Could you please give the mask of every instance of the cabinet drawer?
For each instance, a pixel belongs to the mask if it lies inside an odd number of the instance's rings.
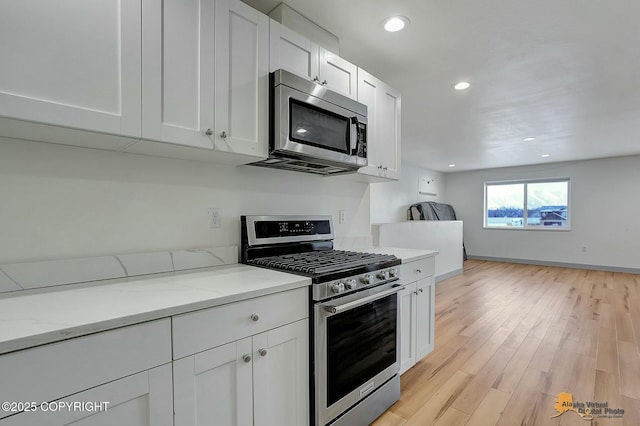
[[[426,277],[433,276],[435,271],[435,257],[429,257],[401,264],[400,268],[401,274],[401,278],[404,283],[410,283]]]
[[[305,287],[293,290],[260,297],[180,315],[173,317],[173,358],[177,359],[246,337],[308,317],[308,289]]]
[[[0,401],[22,401],[47,402],[136,373],[170,362],[171,352],[170,319],[160,320],[99,333],[11,353],[0,357]],[[0,411],[0,418],[15,413]]]

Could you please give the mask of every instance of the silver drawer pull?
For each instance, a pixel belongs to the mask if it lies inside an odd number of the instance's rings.
[[[245,354],[242,358],[245,363],[247,363],[251,362],[252,357],[248,354]]]
[[[220,136],[222,139],[226,139],[227,138],[227,134],[226,131],[223,131],[220,135]]]
[[[421,288],[417,290],[421,293],[424,292],[424,289]]]
[[[250,318],[253,322],[257,322],[259,319],[260,318],[259,315],[254,313],[254,314],[251,315]]]
[[[419,269],[414,270],[417,272],[415,273],[421,274],[422,272],[422,270],[418,268]]]
[[[212,128],[211,130],[210,128],[205,131],[205,135],[210,136],[213,134]]]
[[[258,350],[259,355],[263,357],[267,355],[267,350],[263,348]]]

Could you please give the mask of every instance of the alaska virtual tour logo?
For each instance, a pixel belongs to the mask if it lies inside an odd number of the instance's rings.
[[[549,418],[554,418],[560,416],[568,411],[573,411],[584,420],[591,420],[597,417],[600,418],[621,418],[625,411],[621,408],[610,408],[608,402],[599,402],[587,401],[585,402],[573,401],[573,397],[571,393],[561,392],[556,396],[556,400],[554,407],[557,413]]]

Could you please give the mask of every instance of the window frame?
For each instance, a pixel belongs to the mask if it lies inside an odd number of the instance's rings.
[[[484,182],[484,195],[483,218],[483,229],[491,230],[530,231],[541,231],[562,232],[571,231],[571,181],[570,177],[557,177],[553,178],[543,178],[523,179],[511,180],[489,181]],[[567,182],[567,226],[535,226],[527,225],[528,201],[528,184],[547,183],[552,183],[556,182]],[[523,226],[488,226],[488,187],[500,185],[510,185],[513,184],[524,184],[523,215]]]

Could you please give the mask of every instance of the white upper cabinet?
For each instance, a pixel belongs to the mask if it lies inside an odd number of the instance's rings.
[[[358,68],[358,101],[368,106],[367,146],[368,158],[368,166],[360,169],[356,175],[371,181],[398,180],[400,176],[401,159],[400,155],[401,133],[400,125],[401,103],[400,93],[385,83],[363,70]]]
[[[214,129],[214,51],[213,0],[143,0],[143,43],[142,62],[143,66],[142,87],[143,104],[142,111],[142,137],[146,139],[203,148],[213,149],[213,138],[207,135],[207,129]]]
[[[214,137],[215,149],[232,153],[266,157],[268,148],[268,120],[269,18],[238,0],[215,0],[215,124]]]
[[[319,64],[319,77],[322,84],[335,91],[357,100],[357,66],[323,48],[319,48],[319,53],[320,57]]]
[[[141,3],[137,1],[103,0],[84,2],[62,0],[53,2],[48,0],[4,0],[0,14],[0,57],[2,61],[0,68],[0,117],[106,133],[135,138],[141,135]],[[17,136],[1,130],[0,136]]]
[[[128,148],[129,152],[240,164],[266,158],[268,146],[268,80],[269,18],[238,0],[143,0],[143,140]],[[185,150],[183,146],[201,148],[206,150]],[[167,142],[174,145],[153,143],[149,141]]]
[[[299,75],[304,78],[312,80],[318,76],[318,72],[319,48],[317,44],[313,43],[307,38],[273,20],[270,20],[270,73],[279,69],[283,69]]]
[[[270,71],[272,72],[278,69],[284,69],[297,74],[304,78],[317,81],[335,91],[354,99],[357,97],[357,66],[319,46],[303,36],[271,19],[270,28]]]

